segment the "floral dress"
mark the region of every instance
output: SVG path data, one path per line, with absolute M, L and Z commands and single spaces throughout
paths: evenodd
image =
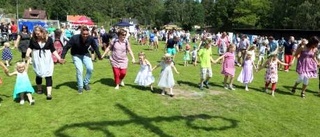
M 278 74 L 277 65 L 277 61 L 271 61 L 268 63 L 268 67 L 266 71 L 265 78 L 265 82 L 277 83 L 278 81 Z

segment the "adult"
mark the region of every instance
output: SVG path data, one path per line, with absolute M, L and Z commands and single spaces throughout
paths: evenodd
M 170 54 L 174 59 L 175 55 L 179 50 L 177 47 L 178 39 L 180 39 L 176 36 L 172 37 L 174 38 L 169 38 L 166 43 L 165 51 Z
M 298 74 L 299 75 L 292 89 L 291 93 L 294 94 L 297 86 L 301 83 L 303 83 L 301 94 L 301 98 L 305 98 L 305 92 L 307 87 L 309 83 L 309 79 L 312 78 L 317 78 L 318 76 L 318 68 L 317 70 L 318 61 L 316 58 L 317 49 L 318 45 L 320 42 L 319 38 L 315 36 L 314 36 L 312 37 L 311 37 L 306 45 L 299 48 L 297 50 L 295 53 L 295 57 L 294 58 L 290 64 L 294 64 L 293 63 L 296 57 L 297 58 L 297 64 L 296 71 Z
M 273 36 L 270 36 L 268 39 L 269 43 L 268 41 L 268 54 L 273 53 L 278 53 L 278 50 L 279 46 L 275 39 L 274 40 Z
M 228 45 L 229 47 L 229 42 L 228 37 L 226 32 L 223 32 L 221 36 L 217 41 L 216 45 L 218 46 L 218 52 L 219 56 L 221 56 L 226 52 Z
M 289 40 L 285 42 L 284 42 L 283 46 L 284 44 L 284 62 L 288 64 L 292 61 L 293 57 L 294 49 L 296 42 L 295 44 L 295 40 L 293 36 L 290 36 Z M 284 66 L 284 71 L 288 72 L 289 71 L 289 67 L 291 66 Z
M 109 46 L 110 42 L 110 41 L 112 38 L 112 33 L 113 33 L 110 29 L 109 33 L 105 33 L 101 36 L 102 50 L 105 51 L 105 49 Z
M 114 76 L 115 84 L 115 89 L 119 89 L 119 85 L 124 86 L 124 77 L 126 76 L 128 65 L 128 60 L 127 53 L 129 53 L 132 58 L 132 61 L 134 64 L 135 60 L 134 55 L 131 48 L 129 41 L 126 38 L 126 36 L 128 32 L 123 29 L 120 29 L 118 32 L 118 39 L 115 39 L 111 42 L 109 47 L 107 47 L 103 55 L 101 56 L 103 57 L 108 54 L 109 51 L 111 51 L 110 61 L 112 66 Z
M 29 44 L 31 36 L 28 30 L 28 28 L 25 24 L 24 26 L 23 24 L 22 29 L 18 36 L 17 37 L 16 41 L 15 42 L 14 48 L 18 48 L 21 53 L 21 55 L 22 61 L 26 61 L 26 53 L 29 46 Z
M 30 40 L 30 44 L 28 48 L 26 53 L 26 57 L 29 58 L 31 53 L 32 55 L 33 68 L 36 74 L 37 94 L 42 94 L 43 93 L 42 88 L 42 78 L 45 78 L 46 82 L 47 96 L 47 100 L 51 100 L 52 98 L 52 78 L 54 67 L 53 59 L 52 58 L 52 54 L 60 61 L 62 61 L 60 56 L 58 54 L 54 47 L 52 38 L 48 37 L 47 32 L 45 29 L 40 26 L 36 26 L 33 31 L 32 35 L 32 39 Z
M 66 46 L 64 46 L 62 53 L 62 58 L 64 59 L 69 49 L 71 48 L 71 51 L 72 59 L 76 69 L 76 73 L 78 89 L 78 93 L 82 95 L 83 89 L 84 89 L 88 91 L 91 90 L 89 83 L 92 75 L 93 69 L 93 65 L 89 51 L 89 49 L 93 49 L 96 53 L 99 59 L 102 59 L 100 53 L 99 48 L 93 37 L 89 35 L 89 28 L 85 26 L 82 26 L 80 34 L 74 35 L 71 38 L 68 42 Z M 83 63 L 86 68 L 86 74 L 84 80 L 83 77 Z
M 70 26 L 69 23 L 65 29 L 64 34 L 69 40 L 71 38 L 73 34 L 73 30 Z
M 93 37 L 95 42 L 98 47 L 99 47 L 99 43 L 100 39 L 98 38 L 100 38 L 97 27 L 94 26 L 91 31 L 90 33 L 92 37 Z M 94 52 L 96 52 L 92 49 L 94 48 L 91 48 L 91 58 L 94 62 L 96 59 L 96 57 Z
M 54 45 L 55 48 L 59 56 L 61 56 L 63 48 L 66 44 L 69 39 L 66 39 L 68 38 L 64 36 L 62 31 L 61 29 L 57 29 L 54 31 L 54 35 L 52 37 Z M 54 63 L 58 63 L 58 57 L 57 59 L 54 55 L 52 56 L 53 58 Z
M 237 51 L 237 55 L 238 59 L 237 62 L 241 64 L 243 63 L 247 49 L 250 47 L 250 43 L 249 40 L 248 40 L 246 35 L 242 35 L 240 40 L 238 44 Z
M 18 28 L 14 21 L 12 21 L 11 24 L 12 24 L 10 29 L 11 31 L 11 38 L 12 40 L 16 40 L 17 38 Z

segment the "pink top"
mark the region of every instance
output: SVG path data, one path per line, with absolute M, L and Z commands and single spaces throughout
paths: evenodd
M 129 42 L 125 40 L 126 41 L 120 42 L 120 41 L 116 39 L 111 42 L 110 49 L 112 53 L 111 54 L 110 60 L 112 67 L 114 67 L 122 69 L 126 69 L 128 66 L 128 59 L 127 55 L 128 47 L 130 47 L 130 46 Z M 113 44 L 114 42 L 114 46 Z
M 221 73 L 225 75 L 229 75 L 234 76 L 235 72 L 235 57 L 234 53 L 229 52 L 225 52 L 227 53 L 224 53 L 224 59 L 222 67 L 222 69 Z
M 315 60 L 314 59 L 315 53 L 311 50 L 302 50 L 300 56 L 298 59 L 296 70 L 297 73 L 301 75 L 302 74 L 309 78 L 316 78 L 317 76 L 317 64 Z

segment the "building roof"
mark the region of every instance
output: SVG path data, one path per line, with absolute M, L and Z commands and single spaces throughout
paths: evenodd
M 40 19 L 45 20 L 47 19 L 47 15 L 45 10 L 31 9 L 30 7 L 29 9 L 25 9 L 24 11 L 23 18 L 26 19 Z

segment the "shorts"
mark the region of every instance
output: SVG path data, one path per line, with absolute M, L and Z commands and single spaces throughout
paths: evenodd
M 201 68 L 200 71 L 201 79 L 206 79 L 207 77 L 211 78 L 213 74 L 212 73 L 212 69 L 210 68 Z
M 167 53 L 169 53 L 171 55 L 175 55 L 176 53 L 176 49 L 174 48 L 167 48 Z

